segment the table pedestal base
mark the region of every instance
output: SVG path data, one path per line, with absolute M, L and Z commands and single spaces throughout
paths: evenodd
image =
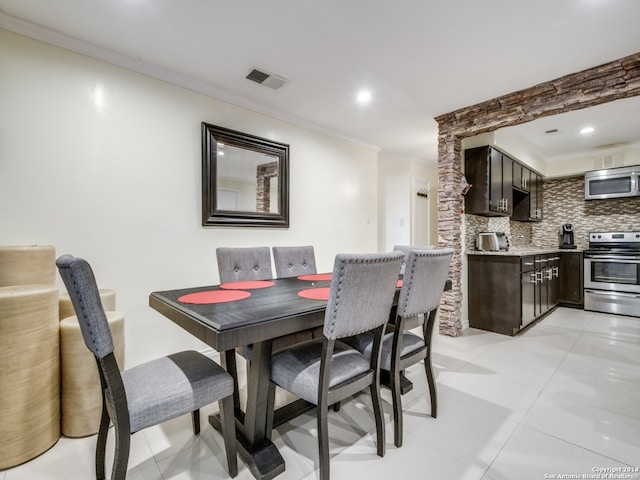
M 409 392 L 413 389 L 413 383 L 407 379 L 403 372 L 400 376 L 400 391 L 402 396 Z M 386 387 L 390 389 L 391 387 L 391 380 L 390 375 L 388 371 L 380 371 L 380 381 L 381 385 Z
M 285 462 L 276 446 L 270 440 L 266 439 L 258 445 L 250 445 L 243 435 L 241 430 L 237 427 L 236 434 L 236 441 L 238 453 L 253 475 L 258 480 L 270 480 L 274 478 L 285 471 Z M 215 429 L 220 430 L 220 420 L 218 415 L 214 414 L 209 416 L 209 422 Z

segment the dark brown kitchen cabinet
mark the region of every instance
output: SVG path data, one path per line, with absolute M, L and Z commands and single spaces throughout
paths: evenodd
M 520 330 L 522 321 L 522 305 L 521 272 L 520 257 L 510 256 L 470 255 L 468 259 L 468 314 L 470 327 L 513 336 Z
M 511 216 L 512 220 L 523 221 L 540 221 L 542 217 L 542 177 L 516 160 L 492 146 L 483 146 L 465 150 L 465 175 L 467 182 L 473 186 L 466 195 L 465 204 L 466 213 L 485 216 Z
M 519 163 L 514 161 L 513 164 L 513 183 L 512 181 L 513 188 L 520 190 L 524 192 L 529 192 L 530 184 L 531 171 L 523 165 Z
M 563 305 L 577 307 L 582 307 L 584 303 L 583 280 L 583 270 L 584 266 L 583 259 L 583 254 L 580 252 L 560 252 L 559 270 L 561 279 L 559 291 L 559 302 Z
M 535 268 L 534 256 L 521 257 L 521 287 L 522 297 L 521 301 L 522 305 L 522 326 L 525 326 L 534 321 L 537 315 L 536 302 L 536 292 L 537 278 Z
M 513 171 L 513 160 L 495 148 L 488 146 L 484 146 L 465 150 L 465 177 L 472 186 L 466 197 L 465 203 L 466 213 L 488 216 L 510 216 L 513 212 L 512 181 Z
M 546 312 L 558 305 L 560 296 L 559 294 L 560 290 L 560 272 L 559 270 L 560 254 L 551 254 L 547 256 L 547 263 L 544 275 L 547 286 L 547 307 Z
M 535 314 L 536 318 L 542 316 L 553 308 L 558 304 L 559 296 L 559 287 L 560 279 L 558 262 L 560 258 L 558 254 L 545 254 L 541 255 L 535 255 L 534 260 L 535 268 L 532 282 L 534 283 L 535 295 Z
M 513 201 L 514 205 L 512 219 L 518 221 L 533 222 L 542 220 L 542 194 L 543 182 L 542 177 L 533 171 L 529 171 L 527 184 L 528 191 L 514 187 L 513 192 Z
M 545 315 L 557 305 L 560 297 L 561 279 L 559 264 L 561 255 L 557 253 L 525 256 L 475 255 L 468 255 L 468 318 L 471 327 L 513 336 L 533 321 Z
M 541 176 L 531 171 L 530 179 L 529 200 L 529 208 L 530 206 L 529 217 L 529 221 L 540 221 L 543 217 L 542 207 L 543 203 L 543 181 Z

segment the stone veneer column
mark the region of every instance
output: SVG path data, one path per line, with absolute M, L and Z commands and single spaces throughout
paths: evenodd
M 454 252 L 451 268 L 452 289 L 444 293 L 439 311 L 439 332 L 451 336 L 459 336 L 462 332 L 462 325 L 460 315 L 462 300 L 461 275 L 462 255 L 462 236 L 461 232 L 462 220 L 462 197 L 460 193 L 461 175 L 461 138 L 445 133 L 439 134 L 438 145 L 439 156 L 438 161 L 439 178 L 438 189 L 438 245 L 453 248 Z

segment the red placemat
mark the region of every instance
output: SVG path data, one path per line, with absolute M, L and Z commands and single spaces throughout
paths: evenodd
M 396 286 L 396 288 L 401 288 L 403 285 L 403 280 L 398 280 Z
M 245 299 L 251 296 L 250 292 L 235 290 L 228 291 L 220 290 L 213 291 L 207 291 L 184 295 L 178 298 L 181 303 L 198 304 L 209 304 L 230 302 Z
M 330 291 L 330 287 L 323 287 L 319 288 L 309 289 L 303 290 L 298 292 L 298 295 L 303 298 L 315 300 L 328 300 Z
M 329 274 L 312 274 L 299 276 L 297 277 L 299 280 L 310 281 L 330 281 L 332 277 L 332 274 L 328 273 Z
M 270 281 L 243 281 L 239 282 L 235 282 L 227 283 L 220 285 L 220 289 L 233 290 L 248 290 L 266 288 L 270 287 L 274 285 L 274 283 Z

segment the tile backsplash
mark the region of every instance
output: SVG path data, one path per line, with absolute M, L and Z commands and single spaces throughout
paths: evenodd
M 539 222 L 522 222 L 512 221 L 507 217 L 485 217 L 466 214 L 465 219 L 466 228 L 465 243 L 467 250 L 473 250 L 477 233 L 481 231 L 503 231 L 508 235 L 510 246 L 554 248 L 560 245 L 560 229 L 563 224 L 568 223 L 573 225 L 575 242 L 579 248 L 588 248 L 588 232 L 597 231 L 640 231 L 640 197 L 621 199 L 595 200 L 584 201 L 584 175 L 555 179 L 545 179 L 543 186 L 543 220 Z

